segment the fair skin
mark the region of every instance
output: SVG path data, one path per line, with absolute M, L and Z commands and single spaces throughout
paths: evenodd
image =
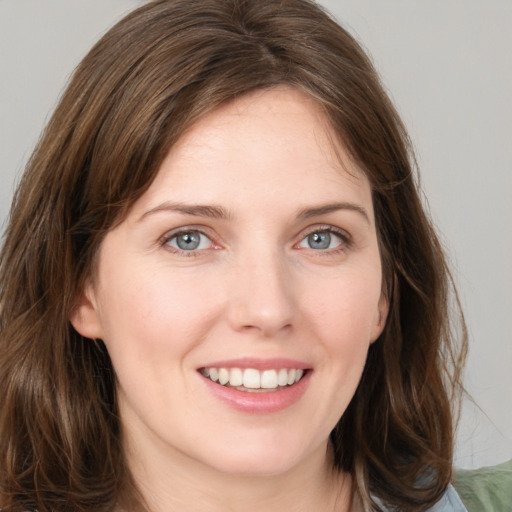
M 104 339 L 116 372 L 123 438 L 128 464 L 151 510 L 223 511 L 350 510 L 351 502 L 350 478 L 332 470 L 328 437 L 356 390 L 370 345 L 383 330 L 388 305 L 382 291 L 382 275 L 369 182 L 340 146 L 335 154 L 327 123 L 314 102 L 302 93 L 282 87 L 250 94 L 211 112 L 194 125 L 171 150 L 149 190 L 136 202 L 124 220 L 107 234 L 102 245 L 94 280 L 88 285 L 72 318 L 73 325 L 84 337 Z

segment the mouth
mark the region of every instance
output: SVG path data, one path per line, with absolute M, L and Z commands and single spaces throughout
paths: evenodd
M 286 358 L 263 359 L 255 358 L 240 358 L 227 361 L 212 362 L 197 369 L 198 374 L 211 394 L 234 410 L 251 414 L 266 414 L 284 411 L 300 401 L 309 387 L 314 370 L 311 366 L 304 362 Z
M 293 386 L 303 379 L 308 372 L 308 370 L 297 368 L 280 368 L 260 370 L 253 368 L 246 368 L 204 367 L 199 369 L 202 376 L 221 386 L 250 393 L 257 393 L 282 391 Z

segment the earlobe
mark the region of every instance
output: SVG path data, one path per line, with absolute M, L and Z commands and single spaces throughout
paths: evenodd
M 80 334 L 85 337 L 93 339 L 103 339 L 103 331 L 94 294 L 90 285 L 85 287 L 84 291 L 79 296 L 75 306 L 72 311 L 69 319 L 75 330 Z
M 379 299 L 377 311 L 376 321 L 372 332 L 371 339 L 371 343 L 377 340 L 380 335 L 384 329 L 386 322 L 388 314 L 389 308 L 389 300 L 386 293 L 383 292 Z

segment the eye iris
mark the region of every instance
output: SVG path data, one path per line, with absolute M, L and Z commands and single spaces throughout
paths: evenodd
M 200 244 L 200 237 L 199 233 L 193 232 L 180 233 L 176 238 L 176 243 L 178 247 L 182 250 L 193 250 L 197 248 Z
M 326 232 L 316 232 L 308 235 L 308 244 L 310 248 L 318 250 L 323 249 L 327 249 L 330 245 L 331 241 L 331 237 L 330 233 Z

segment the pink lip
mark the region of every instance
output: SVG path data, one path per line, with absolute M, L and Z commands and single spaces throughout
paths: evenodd
M 212 381 L 198 372 L 200 378 L 210 392 L 218 399 L 233 409 L 247 413 L 254 414 L 265 414 L 274 413 L 284 410 L 299 401 L 307 389 L 313 372 L 311 370 L 306 372 L 300 381 L 292 385 L 276 390 L 266 390 L 254 392 L 241 391 L 234 388 L 226 387 Z
M 261 371 L 271 369 L 283 369 L 281 368 L 290 369 L 311 369 L 311 365 L 300 361 L 286 358 L 261 359 L 257 358 L 237 358 L 239 359 L 234 359 L 219 361 L 215 361 L 204 365 L 203 368 L 239 368 L 243 369 L 250 368 L 256 369 Z

